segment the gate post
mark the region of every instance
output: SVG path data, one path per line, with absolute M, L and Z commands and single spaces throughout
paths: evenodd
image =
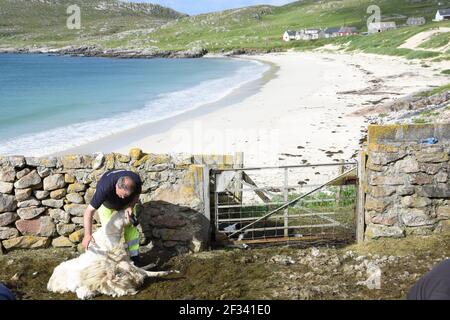
M 366 179 L 366 160 L 367 154 L 364 145 L 359 154 L 358 170 L 357 197 L 356 220 L 356 237 L 357 243 L 361 243 L 364 241 L 365 221 L 365 187 L 367 182 Z
M 207 165 L 203 165 L 202 169 L 203 183 L 203 194 L 204 210 L 204 214 L 207 219 L 211 222 L 210 201 L 210 167 Z
M 288 203 L 288 168 L 285 168 L 284 171 L 284 200 L 285 204 Z M 284 235 L 286 238 L 289 237 L 289 228 L 288 230 L 289 223 L 289 219 L 288 215 L 289 213 L 289 209 L 287 206 L 286 209 L 284 211 L 284 227 L 285 227 L 284 231 Z

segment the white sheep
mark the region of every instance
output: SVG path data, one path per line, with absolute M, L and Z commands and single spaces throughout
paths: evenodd
M 62 263 L 56 267 L 47 285 L 47 289 L 52 292 L 58 293 L 75 292 L 79 299 L 89 299 L 99 294 L 109 295 L 113 297 L 118 297 L 126 295 L 134 295 L 147 277 L 157 277 L 179 272 L 174 270 L 153 272 L 147 271 L 143 268 L 136 267 L 129 257 L 122 241 L 123 230 L 126 225 L 130 224 L 130 218 L 124 211 L 120 211 L 113 215 L 108 223 L 100 228 L 93 234 L 94 242 L 90 244 L 87 251 L 76 258 Z

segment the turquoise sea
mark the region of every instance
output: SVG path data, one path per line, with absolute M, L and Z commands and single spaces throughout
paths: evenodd
M 222 58 L 180 59 L 119 59 L 63 56 L 34 54 L 0 54 L 0 155 L 22 154 L 29 156 L 40 156 L 79 146 L 106 136 L 144 124 L 168 118 L 223 98 L 241 85 L 260 78 L 269 67 L 261 63 L 245 60 Z

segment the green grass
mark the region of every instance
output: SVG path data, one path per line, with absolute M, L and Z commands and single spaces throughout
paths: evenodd
M 450 40 L 450 32 L 446 32 L 448 33 L 444 33 L 436 34 L 426 41 L 419 46 L 421 48 L 440 48 L 448 44 Z
M 421 116 L 426 117 L 434 117 L 439 115 L 439 113 L 434 111 L 424 111 L 426 112 L 422 112 L 421 115 Z
M 439 87 L 429 91 L 423 92 L 417 95 L 423 97 L 427 97 L 450 90 L 450 82 L 449 84 Z
M 312 0 L 299 1 L 280 7 L 264 5 L 187 17 L 165 8 L 158 7 L 156 13 L 149 14 L 142 9 L 133 11 L 124 8 L 118 11 L 110 10 L 103 11 L 95 10 L 100 0 L 61 0 L 59 5 L 48 6 L 39 2 L 0 0 L 0 45 L 19 47 L 29 45 L 59 47 L 67 45 L 91 45 L 106 48 L 124 47 L 137 49 L 150 48 L 176 51 L 202 47 L 212 52 L 219 52 L 241 49 L 261 51 L 310 50 L 329 44 L 341 45 L 348 51 L 357 51 L 398 56 L 403 56 L 409 59 L 449 59 L 449 54 L 419 50 L 397 49 L 402 44 L 413 35 L 437 26 L 450 26 L 450 21 L 436 23 L 431 21 L 436 11 L 436 0 L 425 0 L 417 3 L 403 0 L 381 0 L 376 3 L 381 8 L 384 20 L 396 21 L 398 25 L 404 24 L 408 16 L 423 16 L 430 22 L 423 26 L 402 28 L 387 32 L 365 36 L 357 36 L 309 41 L 293 41 L 286 43 L 281 38 L 284 31 L 288 29 L 296 30 L 311 27 L 339 27 L 343 25 L 356 26 L 361 32 L 367 30 L 366 21 L 369 16 L 366 12 L 368 6 L 374 3 L 370 0 L 316 1 Z M 65 9 L 68 4 L 79 3 L 82 10 L 82 30 L 67 30 L 65 23 L 66 18 Z M 115 0 L 107 0 L 109 4 Z
M 442 74 L 450 75 L 450 69 L 446 69 L 446 70 L 441 71 Z
M 430 121 L 426 119 L 422 118 L 415 118 L 414 120 L 413 118 L 413 123 L 416 124 L 422 124 L 429 123 Z

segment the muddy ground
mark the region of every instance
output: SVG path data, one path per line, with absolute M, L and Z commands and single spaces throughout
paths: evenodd
M 300 247 L 291 245 L 266 248 L 229 248 L 175 257 L 164 264 L 160 269 L 177 269 L 182 272 L 163 278 L 147 280 L 138 295 L 122 298 L 126 299 L 289 299 L 404 299 L 410 287 L 437 263 L 450 257 L 450 233 L 424 237 L 410 237 L 399 240 L 389 239 L 376 241 L 360 245 L 335 246 L 318 244 Z M 46 285 L 54 267 L 63 261 L 76 256 L 75 252 L 59 249 L 28 251 L 14 251 L 0 257 L 0 280 L 12 289 L 19 299 L 77 299 L 74 294 L 54 294 L 46 291 Z M 371 289 L 363 282 L 368 279 L 368 271 L 374 264 L 381 269 L 381 287 Z M 109 299 L 109 297 L 100 296 L 96 299 Z

